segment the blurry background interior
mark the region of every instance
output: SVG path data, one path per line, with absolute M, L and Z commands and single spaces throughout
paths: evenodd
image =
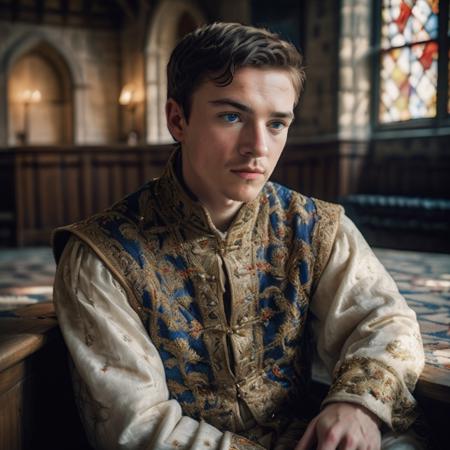
M 52 229 L 98 212 L 160 173 L 172 149 L 172 141 L 166 129 L 164 113 L 166 90 L 165 65 L 175 44 L 183 35 L 206 22 L 233 21 L 267 27 L 293 42 L 304 53 L 308 79 L 285 150 L 273 179 L 308 195 L 343 204 L 405 293 L 420 317 L 429 366 L 443 371 L 447 386 L 442 394 L 450 404 L 450 255 L 450 48 L 449 5 L 447 0 L 320 0 L 91 0 L 0 0 L 0 313 L 5 318 L 18 316 L 11 311 L 19 306 L 44 304 L 51 296 L 54 265 L 49 244 Z M 0 371 L 14 366 L 2 358 L 0 348 Z M 41 309 L 32 314 L 48 319 Z M 22 432 L 22 442 L 29 442 Z

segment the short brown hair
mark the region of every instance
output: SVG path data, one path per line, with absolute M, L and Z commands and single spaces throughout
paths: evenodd
M 276 68 L 285 69 L 290 72 L 298 101 L 305 79 L 305 75 L 302 56 L 292 44 L 283 40 L 276 34 L 264 29 L 247 26 L 236 23 L 214 23 L 201 27 L 186 35 L 178 44 L 172 52 L 167 68 L 168 88 L 167 97 L 175 100 L 183 109 L 185 117 L 189 118 L 192 94 L 199 85 L 206 79 L 213 81 L 219 86 L 225 86 L 233 82 L 233 76 L 237 69 L 244 67 Z

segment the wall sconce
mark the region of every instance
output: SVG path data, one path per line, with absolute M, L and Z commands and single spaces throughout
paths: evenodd
M 131 114 L 131 129 L 127 135 L 127 141 L 128 145 L 136 145 L 139 140 L 139 135 L 135 127 L 135 122 L 136 108 L 137 104 L 134 86 L 130 84 L 123 86 L 120 95 L 119 100 L 119 104 L 129 110 Z
M 24 108 L 24 121 L 23 130 L 17 133 L 17 138 L 19 142 L 23 145 L 27 145 L 29 143 L 30 121 L 30 105 L 39 103 L 42 99 L 42 95 L 39 90 L 35 90 L 27 89 L 22 92 L 19 99 L 23 102 Z

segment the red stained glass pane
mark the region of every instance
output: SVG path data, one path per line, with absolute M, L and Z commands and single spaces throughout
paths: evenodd
M 385 49 L 436 39 L 438 34 L 438 24 L 439 0 L 383 0 L 382 5 L 382 15 L 381 46 Z

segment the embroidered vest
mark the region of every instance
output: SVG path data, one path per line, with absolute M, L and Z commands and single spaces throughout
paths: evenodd
M 306 197 L 270 181 L 255 200 L 243 205 L 230 227 L 225 238 L 215 229 L 206 210 L 188 196 L 177 181 L 171 160 L 161 178 L 152 181 L 108 210 L 81 222 L 56 230 L 54 237 L 55 254 L 58 259 L 67 240 L 73 233 L 93 250 L 119 281 L 127 293 L 130 303 L 141 318 L 163 361 L 170 396 L 180 403 L 183 413 L 195 419 L 203 419 L 218 428 L 246 435 L 246 425 L 242 417 L 242 408 L 246 409 L 261 429 L 280 430 L 301 408 L 301 398 L 310 375 L 307 317 L 310 298 L 329 256 L 339 221 L 340 207 Z

